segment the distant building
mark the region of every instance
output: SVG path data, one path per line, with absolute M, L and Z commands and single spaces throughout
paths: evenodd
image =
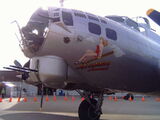
M 37 87 L 36 87 L 32 85 L 27 84 L 23 82 L 3 82 L 4 86 L 3 87 L 5 90 L 5 97 L 18 97 L 23 96 L 21 97 L 28 96 L 33 96 L 37 95 L 37 89 L 38 91 Z

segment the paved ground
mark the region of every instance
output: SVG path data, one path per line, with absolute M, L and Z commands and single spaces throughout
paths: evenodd
M 66 102 L 63 97 L 57 97 L 56 101 L 53 101 L 53 97 L 49 97 L 49 101 L 47 103 L 45 99 L 44 98 L 44 103 L 42 111 L 41 112 L 39 108 L 40 104 L 40 99 L 38 96 L 38 101 L 34 102 L 33 98 L 29 98 L 28 97 L 27 102 L 21 101 L 22 102 L 17 102 L 17 98 L 14 98 L 10 103 L 8 99 L 2 100 L 4 101 L 0 103 L 0 120 L 36 120 L 34 119 L 41 120 L 79 120 L 77 112 L 79 104 L 80 104 L 81 100 L 78 96 L 77 96 L 73 102 L 71 97 L 70 96 Z M 142 102 L 140 98 L 136 98 L 135 101 L 130 102 L 130 101 L 119 100 L 115 102 L 114 100 L 109 100 L 105 98 L 103 106 L 103 115 L 101 116 L 101 120 L 160 120 L 160 102 L 155 101 L 155 98 L 148 98 L 144 99 L 147 101 L 143 102 Z

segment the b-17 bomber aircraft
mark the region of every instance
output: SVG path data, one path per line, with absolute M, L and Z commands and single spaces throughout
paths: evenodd
M 23 67 L 16 63 L 17 66 L 11 66 L 6 68 L 22 72 L 22 78 L 27 82 L 34 85 L 42 84 L 43 85 L 55 89 L 76 90 L 85 100 L 81 102 L 78 112 L 80 120 L 99 120 L 100 116 L 102 113 L 101 106 L 102 108 L 103 98 L 104 94 L 110 94 L 119 91 L 123 91 L 144 93 L 159 93 L 160 89 L 160 36 L 153 31 L 147 18 L 137 16 L 136 21 L 125 16 L 108 16 L 102 17 L 89 13 L 73 9 L 57 8 L 51 7 L 47 10 L 39 9 L 33 13 L 26 26 L 19 28 L 21 37 L 20 43 L 21 49 L 25 56 L 31 60 Z

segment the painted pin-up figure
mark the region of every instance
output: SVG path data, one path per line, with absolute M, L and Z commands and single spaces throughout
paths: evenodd
M 96 50 L 95 51 L 93 50 L 87 50 L 83 56 L 78 60 L 79 63 L 83 63 L 87 62 L 88 59 L 93 57 L 99 59 L 102 57 L 103 49 L 104 47 L 108 45 L 108 41 L 106 40 L 102 37 L 100 37 L 99 41 L 100 39 L 99 45 L 96 46 Z

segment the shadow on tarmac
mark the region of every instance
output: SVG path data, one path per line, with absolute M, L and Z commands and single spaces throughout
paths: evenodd
M 3 115 L 2 116 L 1 114 L 0 119 L 5 120 L 55 120 L 53 119 L 58 120 L 80 120 L 76 117 L 74 117 L 62 115 L 58 115 L 43 113 L 11 113 Z

